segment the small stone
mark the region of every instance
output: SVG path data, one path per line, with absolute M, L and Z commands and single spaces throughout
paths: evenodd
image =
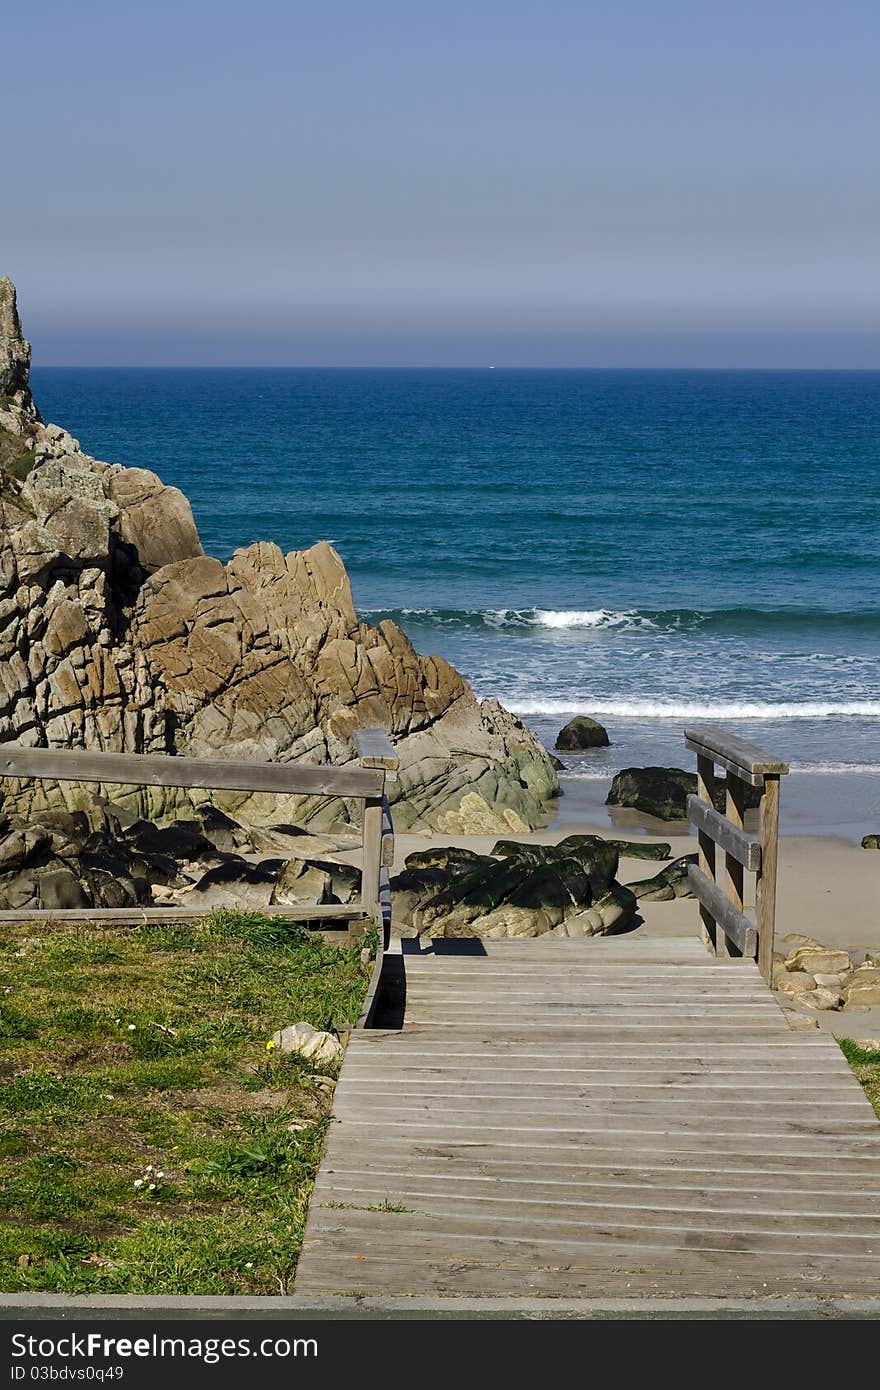
M 343 1048 L 339 1041 L 330 1032 L 318 1030 L 305 1021 L 289 1026 L 273 1034 L 272 1041 L 282 1053 L 296 1053 L 311 1061 L 326 1064 L 340 1061 L 343 1055 Z
M 810 946 L 797 948 L 786 959 L 786 968 L 790 971 L 801 971 L 815 975 L 819 973 L 827 974 L 848 973 L 852 967 L 852 962 L 847 952 L 838 950 Z
M 838 1009 L 842 999 L 838 992 L 820 988 L 798 995 L 798 1003 L 819 1011 L 828 1011 Z
M 818 1029 L 819 1025 L 817 1020 L 789 1008 L 783 1008 L 782 1012 L 788 1025 L 792 1031 L 802 1032 L 803 1031 L 812 1031 Z
M 790 973 L 786 972 L 780 976 L 776 984 L 776 989 L 785 993 L 799 995 L 813 990 L 816 983 L 813 976 L 802 972 L 796 972 Z
M 851 983 L 844 991 L 844 1008 L 854 1008 L 880 1006 L 880 983 L 874 983 L 867 981 L 863 983 Z

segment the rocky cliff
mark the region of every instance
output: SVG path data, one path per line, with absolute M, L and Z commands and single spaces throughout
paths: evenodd
M 122 751 L 344 763 L 355 757 L 350 735 L 360 726 L 379 723 L 389 731 L 402 765 L 392 792 L 397 827 L 462 831 L 525 830 L 542 822 L 547 799 L 557 791 L 556 775 L 537 737 L 495 701 L 478 701 L 464 679 L 443 659 L 418 655 L 401 629 L 387 620 L 375 628 L 358 620 L 344 563 L 327 542 L 285 556 L 275 544 L 259 543 L 238 551 L 226 566 L 204 554 L 187 498 L 151 472 L 94 460 L 62 427 L 43 423 L 29 390 L 30 347 L 23 338 L 12 282 L 0 279 L 0 742 Z M 354 807 L 325 799 L 213 796 L 218 805 L 255 825 L 286 820 L 321 830 L 351 820 Z M 2 787 L 6 810 L 18 816 L 54 806 L 75 808 L 94 796 L 94 789 L 7 781 Z M 207 798 L 173 791 L 113 789 L 113 800 L 140 815 L 160 819 Z

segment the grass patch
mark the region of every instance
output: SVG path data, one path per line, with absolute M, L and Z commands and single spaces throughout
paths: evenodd
M 864 1047 L 854 1040 L 843 1038 L 838 1040 L 842 1051 L 864 1089 L 875 1111 L 880 1119 L 880 1050 Z
M 303 1019 L 322 1029 L 355 1022 L 370 974 L 360 961 L 361 944 L 340 950 L 308 931 L 253 914 L 216 912 L 192 928 L 145 926 L 125 928 L 31 926 L 6 929 L 0 941 L 0 1031 L 3 1085 L 0 1094 L 0 1290 L 9 1291 L 229 1294 L 286 1292 L 291 1287 L 332 1093 L 318 1069 L 299 1058 L 267 1052 L 265 1043 L 276 1029 Z

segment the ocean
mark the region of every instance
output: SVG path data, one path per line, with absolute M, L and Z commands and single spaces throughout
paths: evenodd
M 31 383 L 44 417 L 64 425 L 97 457 L 150 468 L 188 493 L 206 550 L 225 560 L 237 546 L 268 538 L 288 550 L 331 539 L 348 566 L 358 610 L 365 619 L 395 618 L 421 651 L 442 654 L 464 673 L 480 696 L 498 696 L 551 745 L 559 728 L 576 711 L 600 718 L 613 741 L 610 749 L 565 757 L 561 819 L 600 818 L 610 776 L 619 767 L 655 763 L 691 766 L 681 735 L 686 722 L 718 722 L 791 761 L 782 797 L 783 830 L 860 835 L 880 828 L 880 372 L 508 370 L 132 370 L 34 369 Z

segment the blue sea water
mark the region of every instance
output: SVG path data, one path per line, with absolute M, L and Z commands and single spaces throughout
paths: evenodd
M 577 803 L 576 781 L 604 783 L 613 769 L 637 762 L 690 762 L 680 738 L 685 721 L 719 721 L 790 759 L 802 777 L 800 828 L 827 828 L 829 803 L 839 800 L 852 827 L 880 828 L 880 689 L 880 372 L 389 370 L 107 370 L 35 369 L 33 386 L 44 416 L 67 426 L 95 456 L 153 469 L 190 496 L 206 550 L 222 558 L 255 539 L 273 539 L 287 550 L 330 538 L 345 559 L 364 618 L 395 617 L 419 648 L 451 659 L 481 695 L 499 696 L 551 743 L 561 723 L 577 710 L 602 718 L 614 740 L 610 750 L 569 759 L 568 795 Z

